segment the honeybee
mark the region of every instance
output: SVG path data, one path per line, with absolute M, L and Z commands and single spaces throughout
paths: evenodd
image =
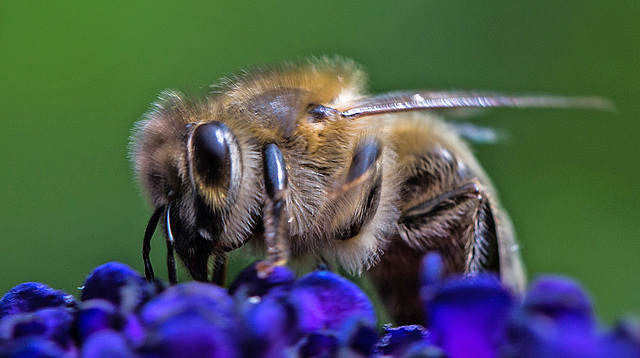
M 510 96 L 492 93 L 408 91 L 374 95 L 365 94 L 365 74 L 355 62 L 341 59 L 319 59 L 300 64 L 285 64 L 275 68 L 251 70 L 220 84 L 220 89 L 204 100 L 191 100 L 176 92 L 165 92 L 134 131 L 131 154 L 139 182 L 155 210 L 144 234 L 143 257 L 147 280 L 155 279 L 149 256 L 151 236 L 160 220 L 166 236 L 169 282 L 176 283 L 175 251 L 195 280 L 223 283 L 227 253 L 250 243 L 263 248 L 266 256 L 259 266 L 259 273 L 267 276 L 273 267 L 301 257 L 340 265 L 353 274 L 366 269 L 397 324 L 416 323 L 423 319 L 418 298 L 418 271 L 422 257 L 431 250 L 441 252 L 446 272 L 495 272 L 515 293 L 523 290 L 525 276 L 510 220 L 500 205 L 491 181 L 456 131 L 432 112 L 437 109 L 483 107 L 605 107 L 601 99 L 542 96 Z

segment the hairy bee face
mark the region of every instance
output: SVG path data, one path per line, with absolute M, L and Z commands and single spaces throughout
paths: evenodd
M 537 96 L 519 97 L 469 92 L 398 92 L 374 96 L 364 95 L 364 74 L 353 62 L 342 60 L 320 60 L 301 65 L 286 65 L 275 69 L 251 71 L 220 84 L 220 90 L 204 100 L 187 100 L 180 93 L 166 92 L 138 126 L 133 137 L 132 156 L 138 178 L 155 211 L 145 233 L 143 252 L 147 279 L 154 279 L 149 257 L 150 240 L 157 222 L 161 221 L 167 238 L 170 281 L 176 282 L 173 249 L 195 279 L 222 282 L 226 253 L 250 242 L 267 251 L 261 272 L 268 275 L 272 266 L 286 263 L 289 258 L 306 257 L 337 263 L 355 273 L 367 268 L 390 310 L 400 323 L 420 320 L 419 304 L 408 308 L 406 302 L 417 298 L 417 272 L 421 258 L 430 251 L 441 251 L 450 272 L 495 271 L 516 291 L 524 285 L 524 276 L 509 219 L 500 208 L 491 183 L 457 132 L 434 116 L 416 112 L 432 109 L 470 107 L 607 107 L 601 99 Z

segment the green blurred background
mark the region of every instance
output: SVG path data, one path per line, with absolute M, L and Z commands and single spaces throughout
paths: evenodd
M 574 110 L 495 110 L 481 114 L 473 122 L 509 130 L 512 140 L 492 146 L 476 146 L 477 155 L 492 177 L 515 224 L 531 278 L 542 273 L 562 273 L 579 279 L 593 295 L 598 315 L 607 323 L 624 313 L 640 310 L 640 160 L 640 104 L 640 1 L 564 1 L 547 0 L 531 2 L 476 1 L 348 2 L 184 2 L 33 2 L 1 1 L 0 11 L 0 293 L 23 281 L 40 281 L 76 294 L 86 275 L 97 265 L 116 259 L 142 271 L 141 240 L 150 211 L 134 180 L 126 152 L 130 130 L 162 89 L 172 88 L 200 96 L 219 78 L 253 65 L 334 53 L 353 58 L 368 68 L 372 92 L 411 88 L 454 89 L 487 89 L 512 93 L 527 92 L 604 96 L 615 101 L 618 113 Z M 166 277 L 163 243 L 156 236 L 152 258 L 159 276 Z

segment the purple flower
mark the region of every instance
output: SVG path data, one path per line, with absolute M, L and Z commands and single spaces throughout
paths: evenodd
M 296 309 L 299 319 L 300 328 L 305 332 L 312 332 L 320 330 L 332 330 L 339 331 L 348 322 L 354 319 L 360 319 L 373 326 L 376 321 L 376 317 L 373 305 L 365 294 L 353 283 L 332 272 L 317 270 L 297 280 L 294 284 L 289 295 L 289 300 Z
M 375 352 L 374 356 L 394 356 L 401 357 L 412 345 L 423 343 L 430 343 L 429 334 L 425 328 L 419 325 L 410 325 L 398 327 L 392 327 L 387 324 L 384 328 L 384 335 L 377 344 L 375 348 Z
M 330 332 L 315 332 L 307 335 L 299 344 L 297 352 L 300 358 L 330 358 L 338 356 L 339 345 L 339 341 L 335 334 Z
M 81 296 L 81 300 L 85 301 L 98 298 L 108 300 L 118 307 L 124 304 L 126 310 L 133 310 L 141 304 L 149 299 L 153 292 L 154 286 L 147 283 L 145 279 L 138 273 L 127 265 L 116 262 L 110 262 L 97 267 L 87 278 Z
M 612 331 L 605 334 L 602 340 L 603 348 L 603 357 L 612 357 L 625 358 L 640 357 L 640 319 L 626 319 L 618 321 Z
M 82 346 L 81 357 L 105 357 L 132 358 L 136 356 L 127 344 L 126 340 L 122 336 L 121 334 L 112 330 L 104 330 L 92 335 Z
M 431 344 L 424 342 L 419 342 L 409 347 L 406 351 L 401 357 L 404 358 L 448 358 L 449 356 L 441 349 Z
M 340 334 L 340 344 L 342 348 L 343 356 L 356 357 L 370 357 L 372 354 L 379 339 L 378 331 L 368 322 L 361 319 L 355 319 L 346 324 Z
M 270 274 L 265 277 L 259 277 L 255 263 L 240 272 L 229 288 L 228 292 L 232 294 L 242 328 L 242 345 L 244 349 L 244 355 L 250 357 L 276 357 L 282 355 L 285 349 L 294 345 L 303 334 L 298 328 L 297 314 L 292 306 L 287 300 L 288 293 L 296 278 L 294 272 L 283 266 L 275 266 Z
M 384 327 L 384 336 L 379 340 L 373 305 L 357 286 L 334 273 L 324 270 L 315 271 L 297 280 L 294 273 L 286 267 L 275 267 L 271 275 L 259 279 L 254 264 L 240 273 L 228 291 L 209 283 L 190 282 L 167 288 L 146 283 L 143 278 L 124 264 L 110 263 L 97 268 L 89 277 L 80 303 L 76 305 L 72 297 L 39 283 L 27 283 L 14 287 L 0 301 L 0 357 L 83 357 L 106 356 L 129 357 L 391 357 L 417 358 L 422 357 L 619 357 L 623 358 L 640 357 L 640 320 L 620 320 L 613 329 L 602 331 L 598 329 L 590 299 L 578 284 L 566 278 L 546 277 L 534 282 L 521 303 L 516 303 L 495 277 L 486 274 L 443 278 L 442 259 L 436 254 L 429 254 L 423 262 L 420 290 L 429 326 Z
M 302 333 L 298 327 L 297 315 L 292 306 L 283 298 L 272 295 L 267 295 L 263 297 L 257 296 L 248 297 L 244 300 L 238 302 L 238 311 L 241 316 L 240 320 L 242 324 L 242 338 L 245 355 L 252 357 L 277 357 L 287 348 L 293 346 L 302 337 Z
M 57 345 L 51 341 L 39 336 L 30 336 L 0 345 L 0 356 L 5 357 L 44 358 L 76 357 L 76 354 L 72 353 L 66 353 Z
M 512 297 L 506 289 L 501 286 L 496 277 L 486 274 L 481 275 L 447 279 L 433 288 L 432 295 L 425 300 L 425 309 L 428 313 L 431 338 L 435 344 L 445 350 L 450 357 L 495 357 L 504 334 L 504 330 L 514 305 Z
M 32 282 L 28 282 L 16 286 L 7 292 L 0 300 L 0 318 L 9 315 L 33 312 L 41 308 L 54 307 L 71 307 L 75 305 L 75 301 L 73 296 L 69 295 L 62 291 L 55 290 L 44 284 Z
M 502 355 L 506 357 L 540 357 L 544 356 L 581 357 L 601 357 L 601 348 L 596 333 L 591 302 L 581 287 L 573 281 L 565 278 L 557 277 L 542 277 L 534 282 L 525 297 L 521 306 L 516 309 L 515 313 L 508 326 L 505 345 L 502 350 Z
M 110 301 L 100 299 L 90 299 L 79 304 L 76 316 L 76 327 L 80 341 L 83 342 L 91 335 L 102 330 L 114 329 L 120 324 L 117 309 Z
M 26 313 L 16 314 L 4 317 L 0 322 L 0 344 L 4 345 L 31 337 L 38 337 L 56 344 L 62 350 L 69 353 L 77 351 L 76 350 L 72 335 L 73 316 L 65 307 L 59 307 L 55 308 L 44 308 L 31 313 Z
M 274 266 L 272 272 L 265 278 L 258 277 L 256 266 L 256 262 L 241 271 L 230 285 L 228 289 L 229 294 L 237 296 L 239 294 L 248 297 L 252 297 L 256 296 L 261 297 L 275 290 L 280 291 L 285 295 L 289 290 L 296 279 L 295 273 L 285 266 Z
M 239 329 L 231 298 L 224 289 L 211 284 L 195 282 L 190 282 L 171 287 L 150 301 L 142 308 L 141 315 L 142 323 L 148 333 L 141 351 L 147 356 L 160 357 L 234 357 L 239 355 L 240 350 L 238 333 Z

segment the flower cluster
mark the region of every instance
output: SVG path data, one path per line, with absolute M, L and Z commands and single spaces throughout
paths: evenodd
M 376 327 L 376 315 L 372 303 L 356 285 L 333 272 L 319 269 L 298 279 L 287 267 L 278 267 L 266 278 L 259 278 L 254 266 L 247 267 L 227 289 L 206 283 L 189 282 L 167 287 L 159 283 L 149 284 L 135 271 L 122 263 L 108 263 L 95 269 L 88 277 L 79 300 L 40 283 L 24 283 L 8 291 L 0 301 L 0 357 L 379 357 L 640 357 L 640 323 L 631 320 L 621 321 L 611 330 L 602 331 L 597 326 L 589 298 L 578 284 L 565 278 L 545 277 L 534 282 L 522 300 L 517 300 L 491 275 L 441 278 L 442 265 L 438 255 L 429 255 L 422 266 L 421 294 L 427 317 L 427 326 Z

